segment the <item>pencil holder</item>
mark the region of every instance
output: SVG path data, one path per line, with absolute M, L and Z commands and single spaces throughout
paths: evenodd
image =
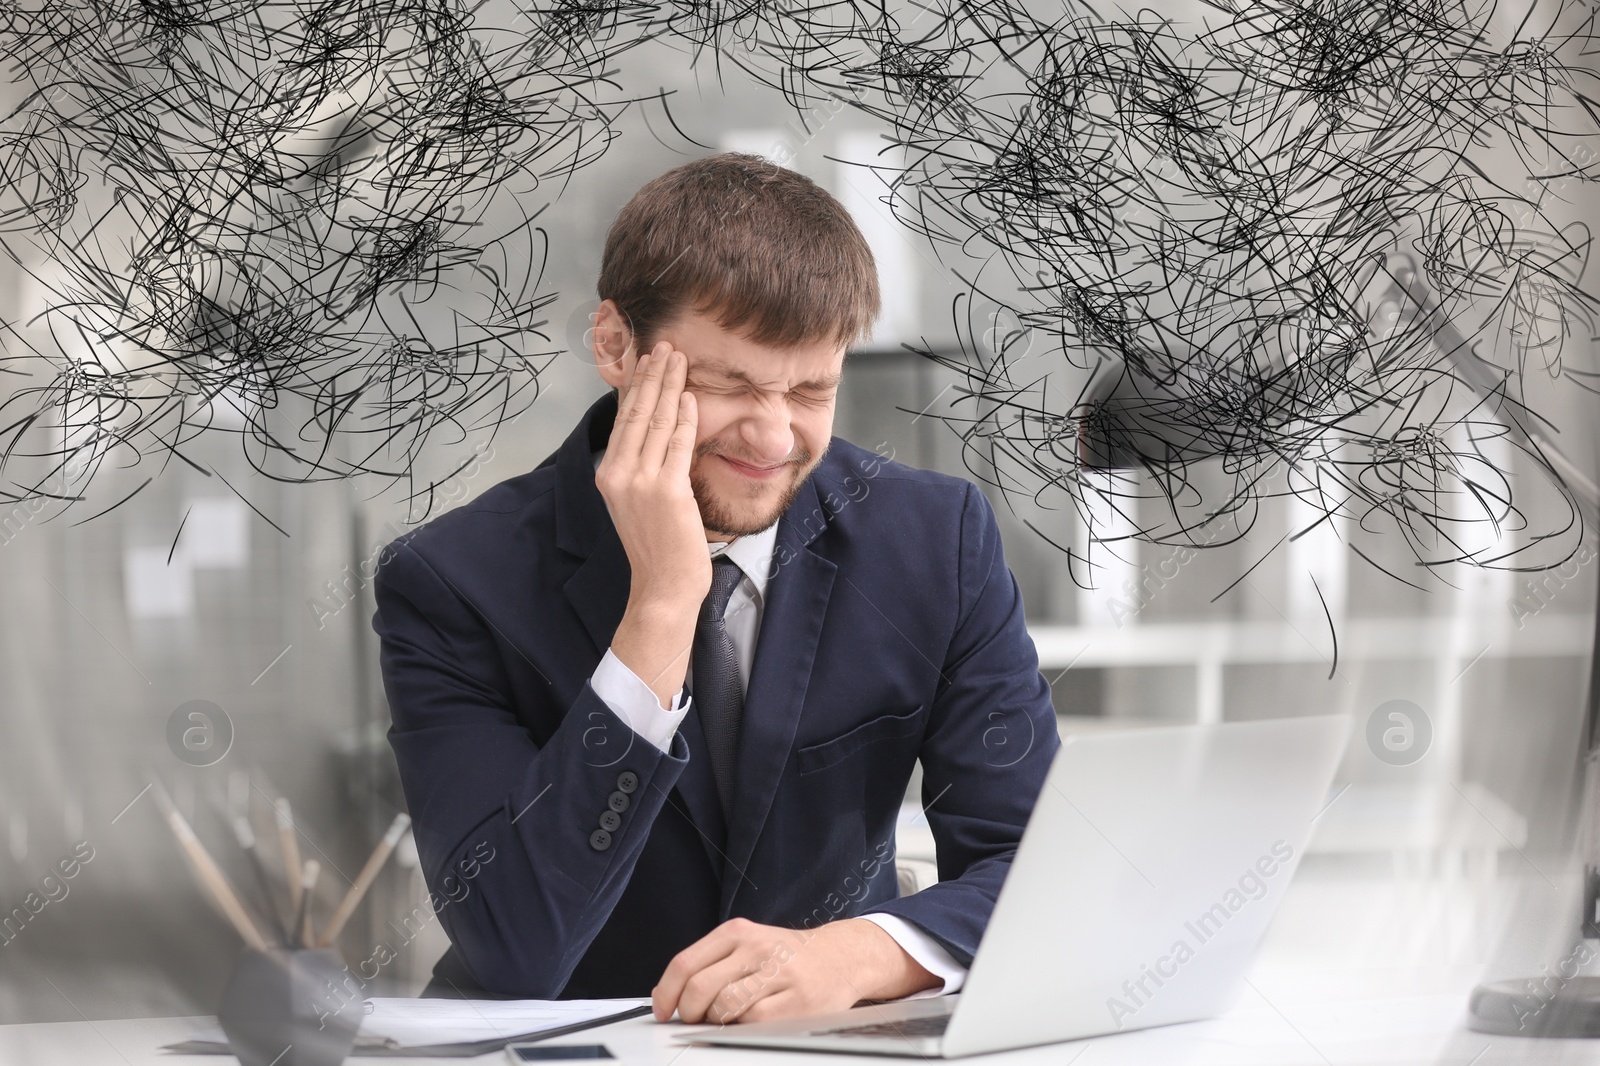
M 233 1053 L 244 1066 L 335 1066 L 349 1055 L 363 1014 L 363 998 L 348 991 L 346 967 L 335 949 L 272 949 L 261 951 L 245 949 L 224 990 L 217 1018 Z

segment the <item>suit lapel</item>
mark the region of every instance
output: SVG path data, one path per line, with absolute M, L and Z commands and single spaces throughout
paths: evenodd
M 557 453 L 557 542 L 563 550 L 584 560 L 563 586 L 563 592 L 591 638 L 597 658 L 604 655 L 627 607 L 632 568 L 594 481 L 593 454 L 606 441 L 617 410 L 614 397 L 607 395 L 594 404 Z M 679 729 L 689 749 L 689 763 L 677 784 L 670 799 L 699 830 L 705 852 L 713 872 L 724 869 L 725 824 L 709 766 L 709 757 L 697 716 L 692 712 L 685 717 Z
M 835 564 L 810 551 L 808 544 L 821 530 L 827 514 L 819 504 L 813 480 L 809 478 L 780 520 L 757 645 L 744 705 L 734 792 L 734 808 L 729 819 L 727 857 L 723 868 L 720 918 L 728 919 L 737 893 L 753 887 L 744 875 L 769 813 L 793 743 L 837 568 Z
M 594 645 L 597 655 L 603 655 L 619 625 L 627 605 L 631 571 L 625 550 L 613 530 L 609 531 L 562 587 L 571 606 L 584 625 Z

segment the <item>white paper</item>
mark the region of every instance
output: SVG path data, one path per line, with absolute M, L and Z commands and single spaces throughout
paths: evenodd
M 481 1000 L 374 998 L 366 1001 L 367 1012 L 359 1030 L 360 1039 L 384 1039 L 402 1047 L 471 1042 L 514 1036 L 596 1019 L 650 1003 L 649 998 L 625 999 L 544 1001 L 540 1000 Z
M 649 998 L 590 1000 L 478 1000 L 379 998 L 365 1000 L 363 1017 L 356 1041 L 357 1047 L 418 1047 L 519 1037 L 617 1014 L 651 1002 Z M 188 1041 L 227 1048 L 226 1037 L 215 1024 L 193 1034 Z

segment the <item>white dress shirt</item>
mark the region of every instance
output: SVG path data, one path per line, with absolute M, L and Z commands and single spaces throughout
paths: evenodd
M 747 690 L 764 606 L 765 591 L 778 527 L 776 523 L 759 533 L 739 537 L 731 542 L 707 542 L 711 556 L 725 555 L 738 565 L 744 576 L 730 596 L 724 615 L 725 627 L 735 649 L 742 690 Z M 692 667 L 671 708 L 663 707 L 651 688 L 608 649 L 591 678 L 592 688 L 611 710 L 637 734 L 664 752 L 693 702 L 686 692 L 692 680 Z M 916 926 L 895 915 L 877 913 L 860 915 L 886 931 L 908 955 L 945 984 L 905 998 L 916 999 L 956 992 L 963 984 L 967 971 L 937 941 Z M 603 451 L 595 454 L 595 466 L 599 464 Z

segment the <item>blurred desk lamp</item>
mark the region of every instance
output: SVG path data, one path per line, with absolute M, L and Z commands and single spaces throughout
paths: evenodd
M 1575 1038 L 1600 1037 L 1600 977 L 1579 974 L 1574 966 L 1572 974 L 1552 973 L 1481 983 L 1469 997 L 1469 1029 L 1481 1033 L 1528 1037 Z M 1583 866 L 1581 904 L 1575 931 L 1580 939 L 1600 939 L 1600 850 L 1597 846 L 1596 825 L 1600 795 L 1600 618 L 1598 614 L 1586 701 L 1581 766 L 1579 820 Z M 1436 342 L 1448 355 L 1457 374 L 1499 415 L 1506 406 L 1505 372 L 1478 358 L 1448 320 L 1410 263 L 1395 272 L 1395 286 L 1431 328 Z M 1530 427 L 1508 413 L 1500 415 L 1505 425 L 1529 454 L 1543 456 L 1550 471 L 1560 478 L 1591 524 L 1600 525 L 1600 488 L 1535 426 Z
M 1079 459 L 1084 468 L 1099 469 L 1188 462 L 1238 450 L 1249 441 L 1222 419 L 1185 417 L 1194 403 L 1181 397 L 1182 384 L 1156 384 L 1125 365 L 1119 373 L 1092 376 L 1079 401 L 1091 413 L 1079 425 Z M 1508 373 L 1477 357 L 1470 343 L 1451 323 L 1409 255 L 1388 254 L 1382 268 L 1391 284 L 1378 300 L 1397 303 L 1411 322 L 1429 331 L 1436 346 L 1446 354 L 1456 378 L 1469 386 L 1527 454 L 1542 458 L 1547 469 L 1563 483 L 1590 523 L 1600 529 L 1600 488 L 1551 441 L 1534 420 L 1525 417 L 1506 393 Z M 1574 972 L 1480 983 L 1469 999 L 1469 1029 L 1487 1034 L 1565 1038 L 1600 1037 L 1600 978 Z M 1584 939 L 1600 939 L 1600 753 L 1600 620 L 1598 616 L 1585 710 L 1580 816 L 1583 875 L 1582 905 L 1575 932 Z

